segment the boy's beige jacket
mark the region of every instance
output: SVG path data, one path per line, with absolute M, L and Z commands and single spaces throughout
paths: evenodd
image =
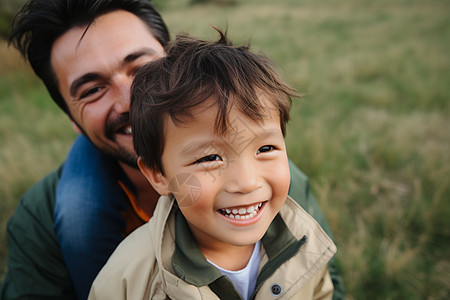
M 173 200 L 167 197 L 161 197 L 150 222 L 137 229 L 120 244 L 94 282 L 89 295 L 89 300 L 102 299 L 129 299 L 133 300 L 144 299 L 219 299 L 208 285 L 199 287 L 187 283 L 178 277 L 172 268 L 172 257 L 175 247 L 175 228 Z M 333 285 L 328 271 L 327 264 L 336 251 L 336 247 L 331 240 L 312 217 L 303 210 L 295 201 L 289 197 L 280 212 L 281 217 L 293 235 L 298 239 L 307 236 L 307 242 L 302 245 L 298 253 L 279 267 L 260 287 L 254 299 L 332 299 Z M 260 268 L 268 261 L 268 256 L 262 246 Z M 282 292 L 275 296 L 272 291 Z

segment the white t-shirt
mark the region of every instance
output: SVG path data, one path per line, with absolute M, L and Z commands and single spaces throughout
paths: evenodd
M 255 288 L 260 258 L 260 240 L 255 245 L 253 252 L 249 261 L 245 268 L 237 271 L 232 271 L 224 269 L 216 265 L 208 260 L 211 264 L 215 266 L 223 274 L 230 278 L 238 292 L 240 293 L 244 300 L 248 300 L 252 294 Z

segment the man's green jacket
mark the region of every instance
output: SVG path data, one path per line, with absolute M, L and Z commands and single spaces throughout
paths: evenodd
M 50 300 L 55 299 L 76 299 L 76 294 L 68 271 L 65 265 L 62 255 L 53 227 L 53 214 L 55 203 L 56 188 L 61 174 L 62 166 L 59 169 L 48 175 L 35 185 L 23 196 L 7 226 L 7 232 L 9 252 L 7 273 L 0 287 L 0 300 L 25 299 L 37 300 L 42 299 Z M 311 192 L 308 179 L 294 164 L 290 163 L 291 173 L 291 186 L 288 194 L 314 217 L 331 238 L 331 232 L 319 207 Z M 333 299 L 344 299 L 344 286 L 335 265 L 334 259 L 330 263 L 330 273 L 335 289 Z

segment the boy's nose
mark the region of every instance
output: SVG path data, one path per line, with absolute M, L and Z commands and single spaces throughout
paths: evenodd
M 251 193 L 256 190 L 263 186 L 263 181 L 257 168 L 253 163 L 247 161 L 245 162 L 239 162 L 241 163 L 234 162 L 229 165 L 228 180 L 226 188 L 227 192 L 232 193 L 240 193 L 244 194 Z

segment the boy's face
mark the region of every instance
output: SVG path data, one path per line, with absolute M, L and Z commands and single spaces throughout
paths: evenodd
M 193 119 L 177 125 L 168 118 L 165 125 L 165 147 L 162 158 L 162 164 L 165 172 L 164 176 L 156 171 L 151 171 L 140 163 L 141 168 L 156 190 L 162 194 L 174 194 L 200 249 L 204 252 L 219 247 L 251 245 L 262 238 L 268 227 L 284 203 L 288 193 L 290 175 L 284 139 L 281 130 L 278 112 L 270 105 L 263 123 L 256 123 L 233 107 L 229 115 L 230 127 L 225 135 L 217 136 L 214 130 L 217 108 L 209 101 L 193 110 Z

